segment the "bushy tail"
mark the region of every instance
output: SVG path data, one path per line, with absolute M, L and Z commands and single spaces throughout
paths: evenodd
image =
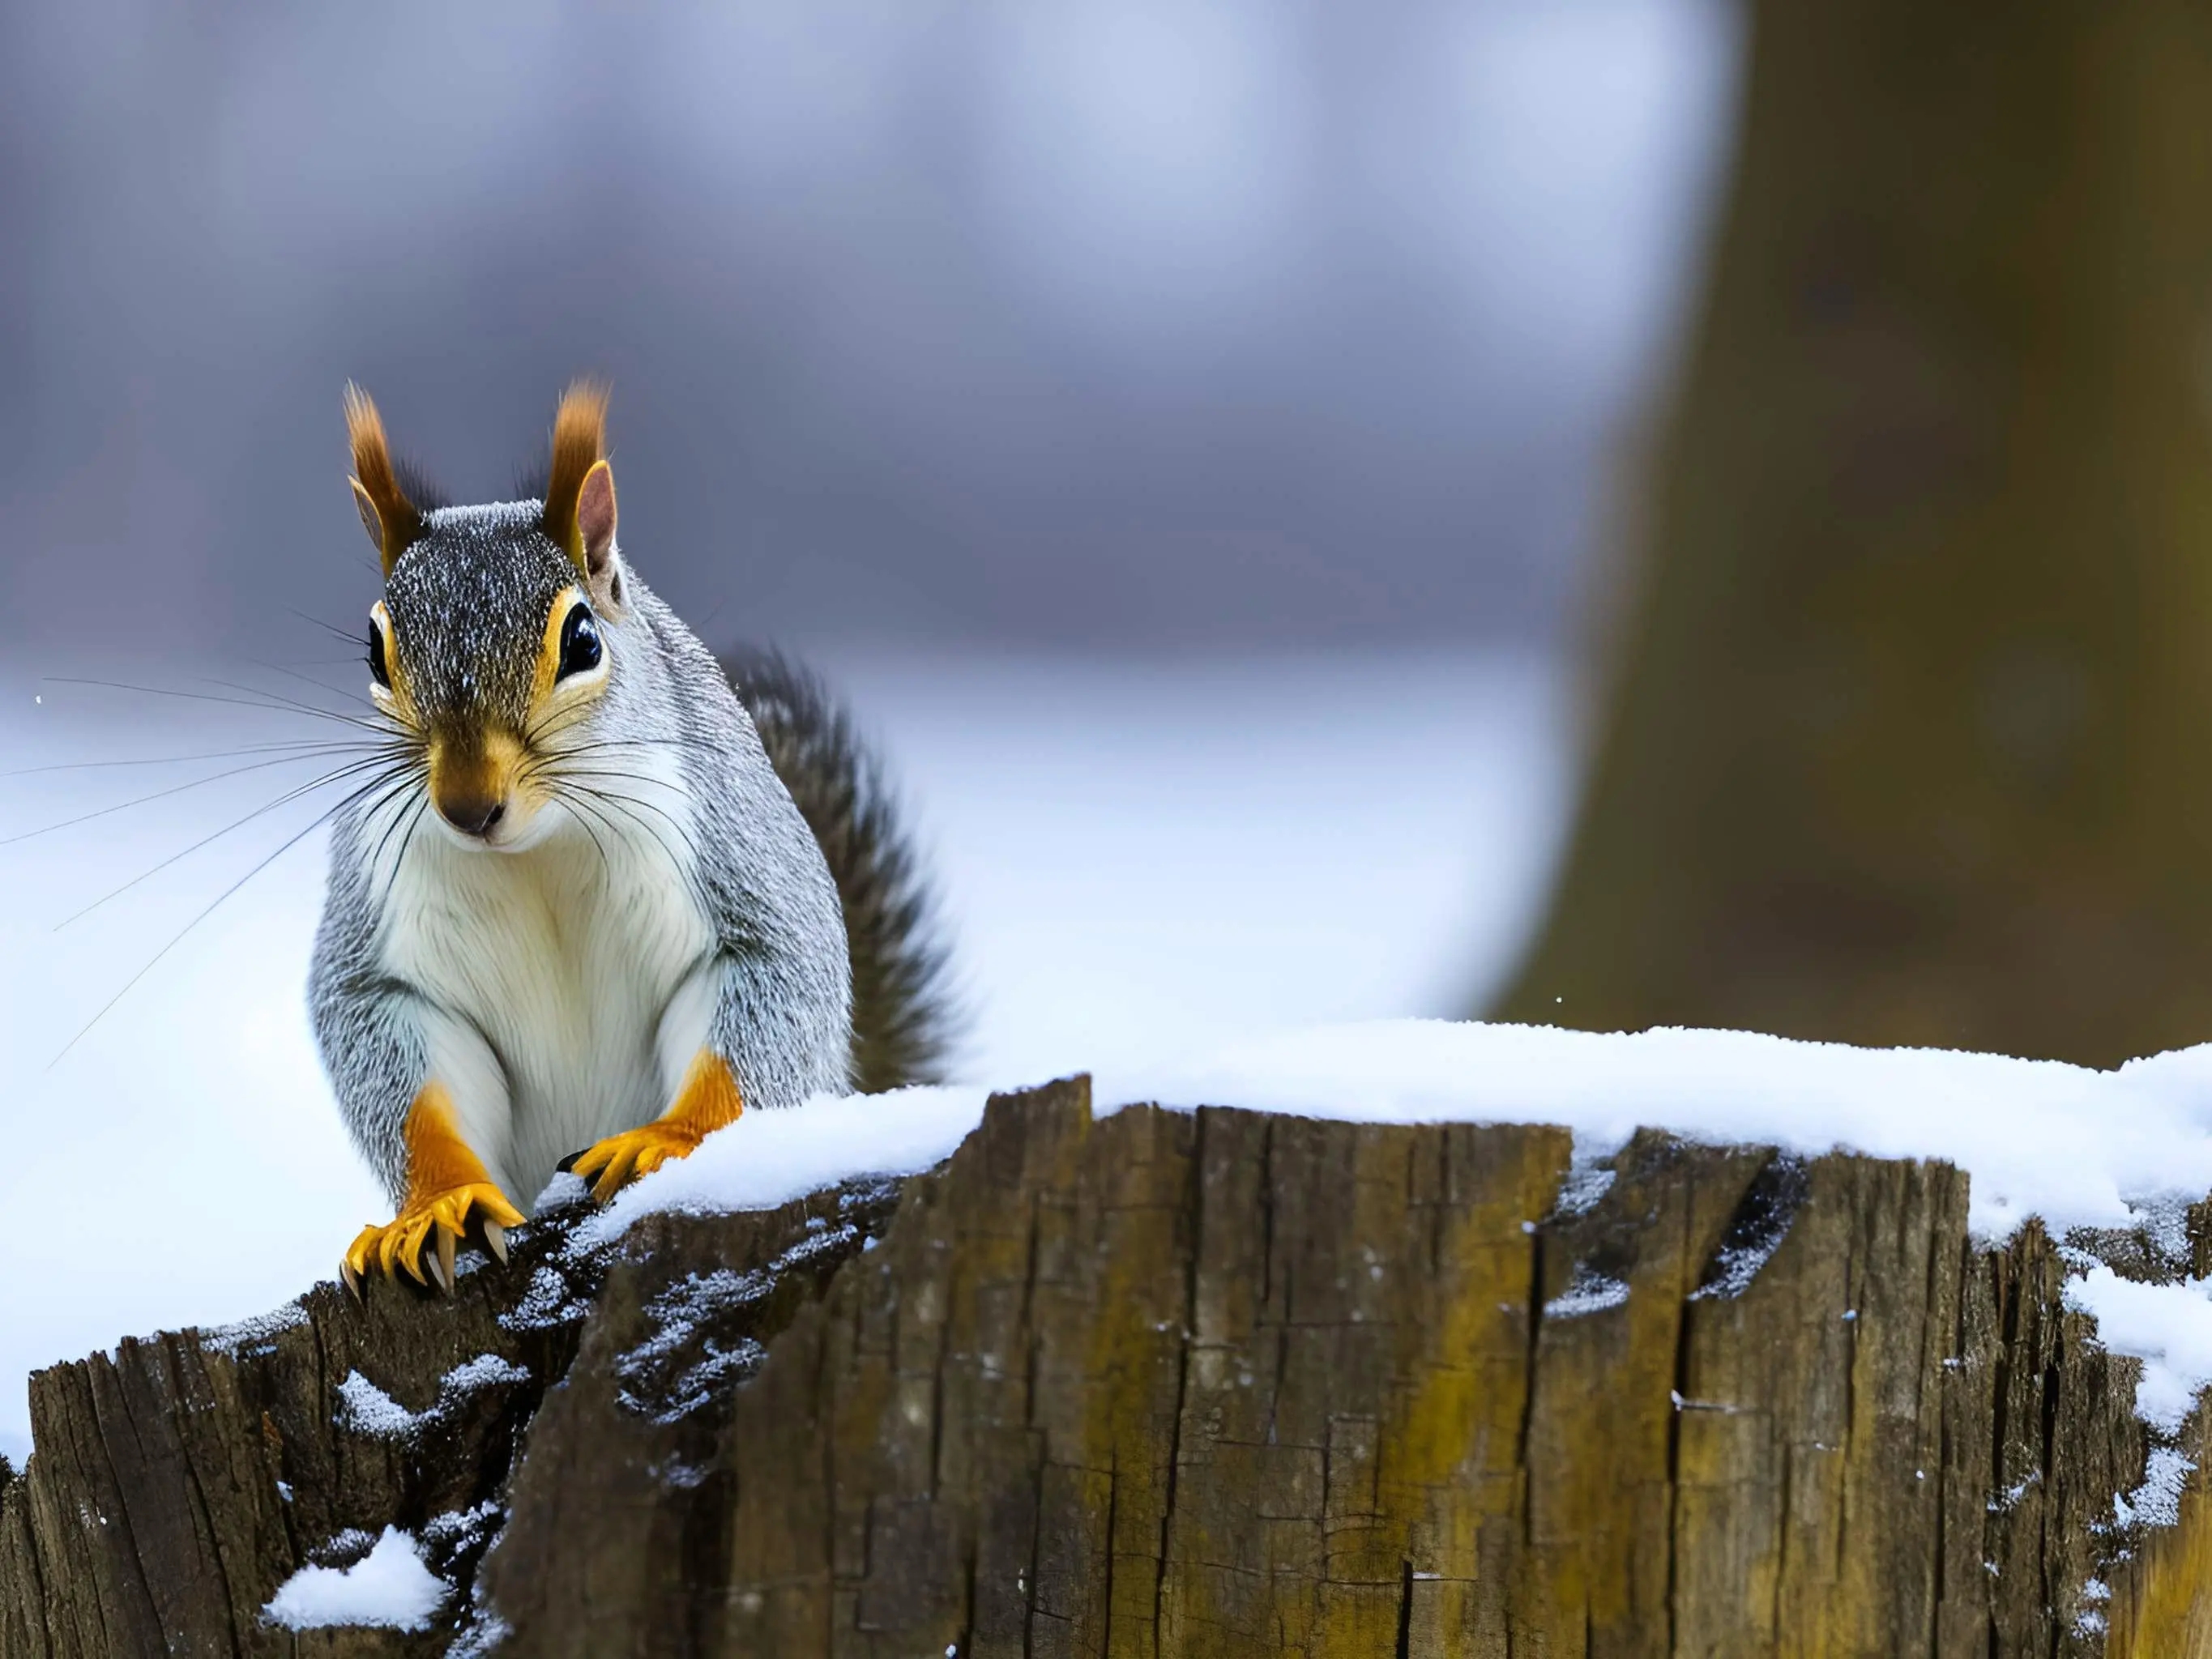
M 965 1021 L 948 983 L 949 952 L 935 900 L 898 817 L 896 800 L 879 763 L 817 674 L 771 649 L 746 647 L 724 655 L 723 665 L 775 769 L 823 850 L 841 897 L 853 968 L 855 1086 L 866 1092 L 939 1080 Z

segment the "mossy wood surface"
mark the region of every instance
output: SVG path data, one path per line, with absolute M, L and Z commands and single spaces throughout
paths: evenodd
M 509 1267 L 479 1263 L 449 1303 L 379 1287 L 364 1311 L 319 1286 L 298 1322 L 246 1338 L 171 1334 L 40 1374 L 33 1384 L 35 1455 L 0 1498 L 0 1653 L 21 1656 L 189 1653 L 846 1656 L 1249 1655 L 2212 1656 L 2207 1501 L 2192 1487 L 2176 1527 L 2115 1524 L 2150 1449 L 2131 1409 L 2134 1366 L 2097 1348 L 2089 1321 L 2062 1309 L 2059 1252 L 2035 1229 L 1995 1253 L 1968 1242 L 1964 1177 L 1943 1167 L 1696 1148 L 1646 1134 L 1601 1170 L 1573 1168 L 1566 1135 L 1541 1127 L 1364 1127 L 1246 1114 L 1130 1109 L 1094 1123 L 1081 1083 L 994 1099 L 983 1127 L 941 1170 L 757 1215 L 653 1219 L 597 1255 L 572 1249 L 572 1217 L 528 1229 Z M 410 1528 L 460 1593 L 430 1631 L 285 1632 L 259 1610 L 301 1564 L 355 1559 L 387 1522 Z M 2204 1269 L 2130 1237 L 2074 1242 L 2146 1276 Z M 356 1372 L 418 1418 L 397 1437 L 363 1426 Z M 461 1389 L 452 1377 L 487 1352 L 506 1382 Z M 2201 1419 L 2181 1449 L 2210 1462 Z

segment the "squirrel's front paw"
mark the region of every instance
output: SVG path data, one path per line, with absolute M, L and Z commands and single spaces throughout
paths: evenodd
M 365 1226 L 349 1249 L 342 1262 L 342 1274 L 356 1296 L 372 1264 L 389 1275 L 402 1268 L 419 1283 L 426 1283 L 422 1255 L 434 1232 L 437 1249 L 430 1267 L 447 1291 L 453 1288 L 455 1245 L 465 1231 L 472 1210 L 481 1218 L 486 1243 L 504 1260 L 504 1228 L 520 1225 L 525 1218 L 495 1183 L 480 1180 L 410 1200 L 391 1223 Z
M 595 1200 L 604 1203 L 624 1185 L 656 1170 L 665 1163 L 687 1157 L 704 1139 L 702 1131 L 679 1119 L 663 1116 L 640 1127 L 605 1138 L 579 1155 L 569 1167 L 574 1174 L 588 1180 L 596 1176 L 592 1192 Z

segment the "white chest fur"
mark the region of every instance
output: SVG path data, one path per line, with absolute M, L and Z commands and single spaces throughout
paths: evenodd
M 431 825 L 415 839 L 385 905 L 378 952 L 386 968 L 424 1000 L 431 1074 L 451 1091 L 465 1131 L 501 1184 L 527 1208 L 562 1158 L 659 1115 L 670 1102 L 672 1059 L 679 1071 L 703 1040 L 712 1004 L 697 982 L 714 951 L 714 934 L 672 851 L 684 838 L 621 819 L 585 826 L 567 817 L 541 841 L 522 852 L 497 852 L 461 846 Z

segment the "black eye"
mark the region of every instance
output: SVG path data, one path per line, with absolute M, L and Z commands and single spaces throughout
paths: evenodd
M 569 611 L 562 629 L 557 679 L 595 668 L 601 662 L 602 647 L 596 623 L 587 607 L 579 603 Z
M 368 660 L 372 677 L 377 684 L 389 690 L 391 684 L 382 629 L 373 623 L 368 641 Z

